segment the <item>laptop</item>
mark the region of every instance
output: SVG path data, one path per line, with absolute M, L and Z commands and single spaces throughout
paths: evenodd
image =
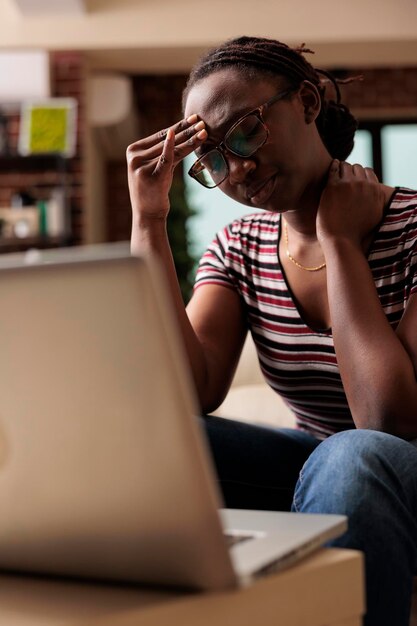
M 214 590 L 249 584 L 260 576 L 292 564 L 347 528 L 345 516 L 220 509 L 222 504 L 208 447 L 200 428 L 197 404 L 163 273 L 154 262 L 130 256 L 127 245 L 111 244 L 3 257 L 0 261 L 0 564 L 2 570 Z

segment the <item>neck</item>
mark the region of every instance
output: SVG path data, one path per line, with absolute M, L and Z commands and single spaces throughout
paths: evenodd
M 308 242 L 317 241 L 316 230 L 316 218 L 322 192 L 327 182 L 328 171 L 332 158 L 328 155 L 317 169 L 315 176 L 313 176 L 300 197 L 296 208 L 286 211 L 284 215 L 284 219 L 289 226 L 289 230 L 297 233 L 299 238 Z

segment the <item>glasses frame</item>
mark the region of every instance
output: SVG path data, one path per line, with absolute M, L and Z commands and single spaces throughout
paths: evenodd
M 196 160 L 188 171 L 188 175 L 194 179 L 203 186 L 208 189 L 212 189 L 222 184 L 228 177 L 230 171 L 226 156 L 227 152 L 241 158 L 248 158 L 254 154 L 267 142 L 270 132 L 262 116 L 267 109 L 277 102 L 296 91 L 293 87 L 280 92 L 263 104 L 250 111 L 237 120 L 226 133 L 224 139 L 216 146 L 202 155 Z M 227 140 L 239 124 L 244 120 L 251 115 L 256 115 L 263 126 L 265 131 L 265 139 L 258 147 L 246 154 L 241 154 L 232 149 L 227 146 Z M 219 182 L 212 186 L 209 186 L 197 178 L 197 174 L 195 170 L 201 161 L 213 152 L 218 152 L 224 163 L 225 167 L 225 176 Z

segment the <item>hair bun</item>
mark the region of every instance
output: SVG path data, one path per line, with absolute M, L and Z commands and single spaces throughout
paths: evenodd
M 344 160 L 348 157 L 352 150 L 354 145 L 354 135 L 359 123 L 346 106 L 333 100 L 324 100 L 322 110 L 317 122 L 318 129 L 325 145 L 332 157 L 337 159 Z

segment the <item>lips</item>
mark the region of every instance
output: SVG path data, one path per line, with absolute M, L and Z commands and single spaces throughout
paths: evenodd
M 260 206 L 268 200 L 272 193 L 274 189 L 276 181 L 276 176 L 274 175 L 258 184 L 248 188 L 246 194 L 248 199 L 252 204 L 256 206 Z

